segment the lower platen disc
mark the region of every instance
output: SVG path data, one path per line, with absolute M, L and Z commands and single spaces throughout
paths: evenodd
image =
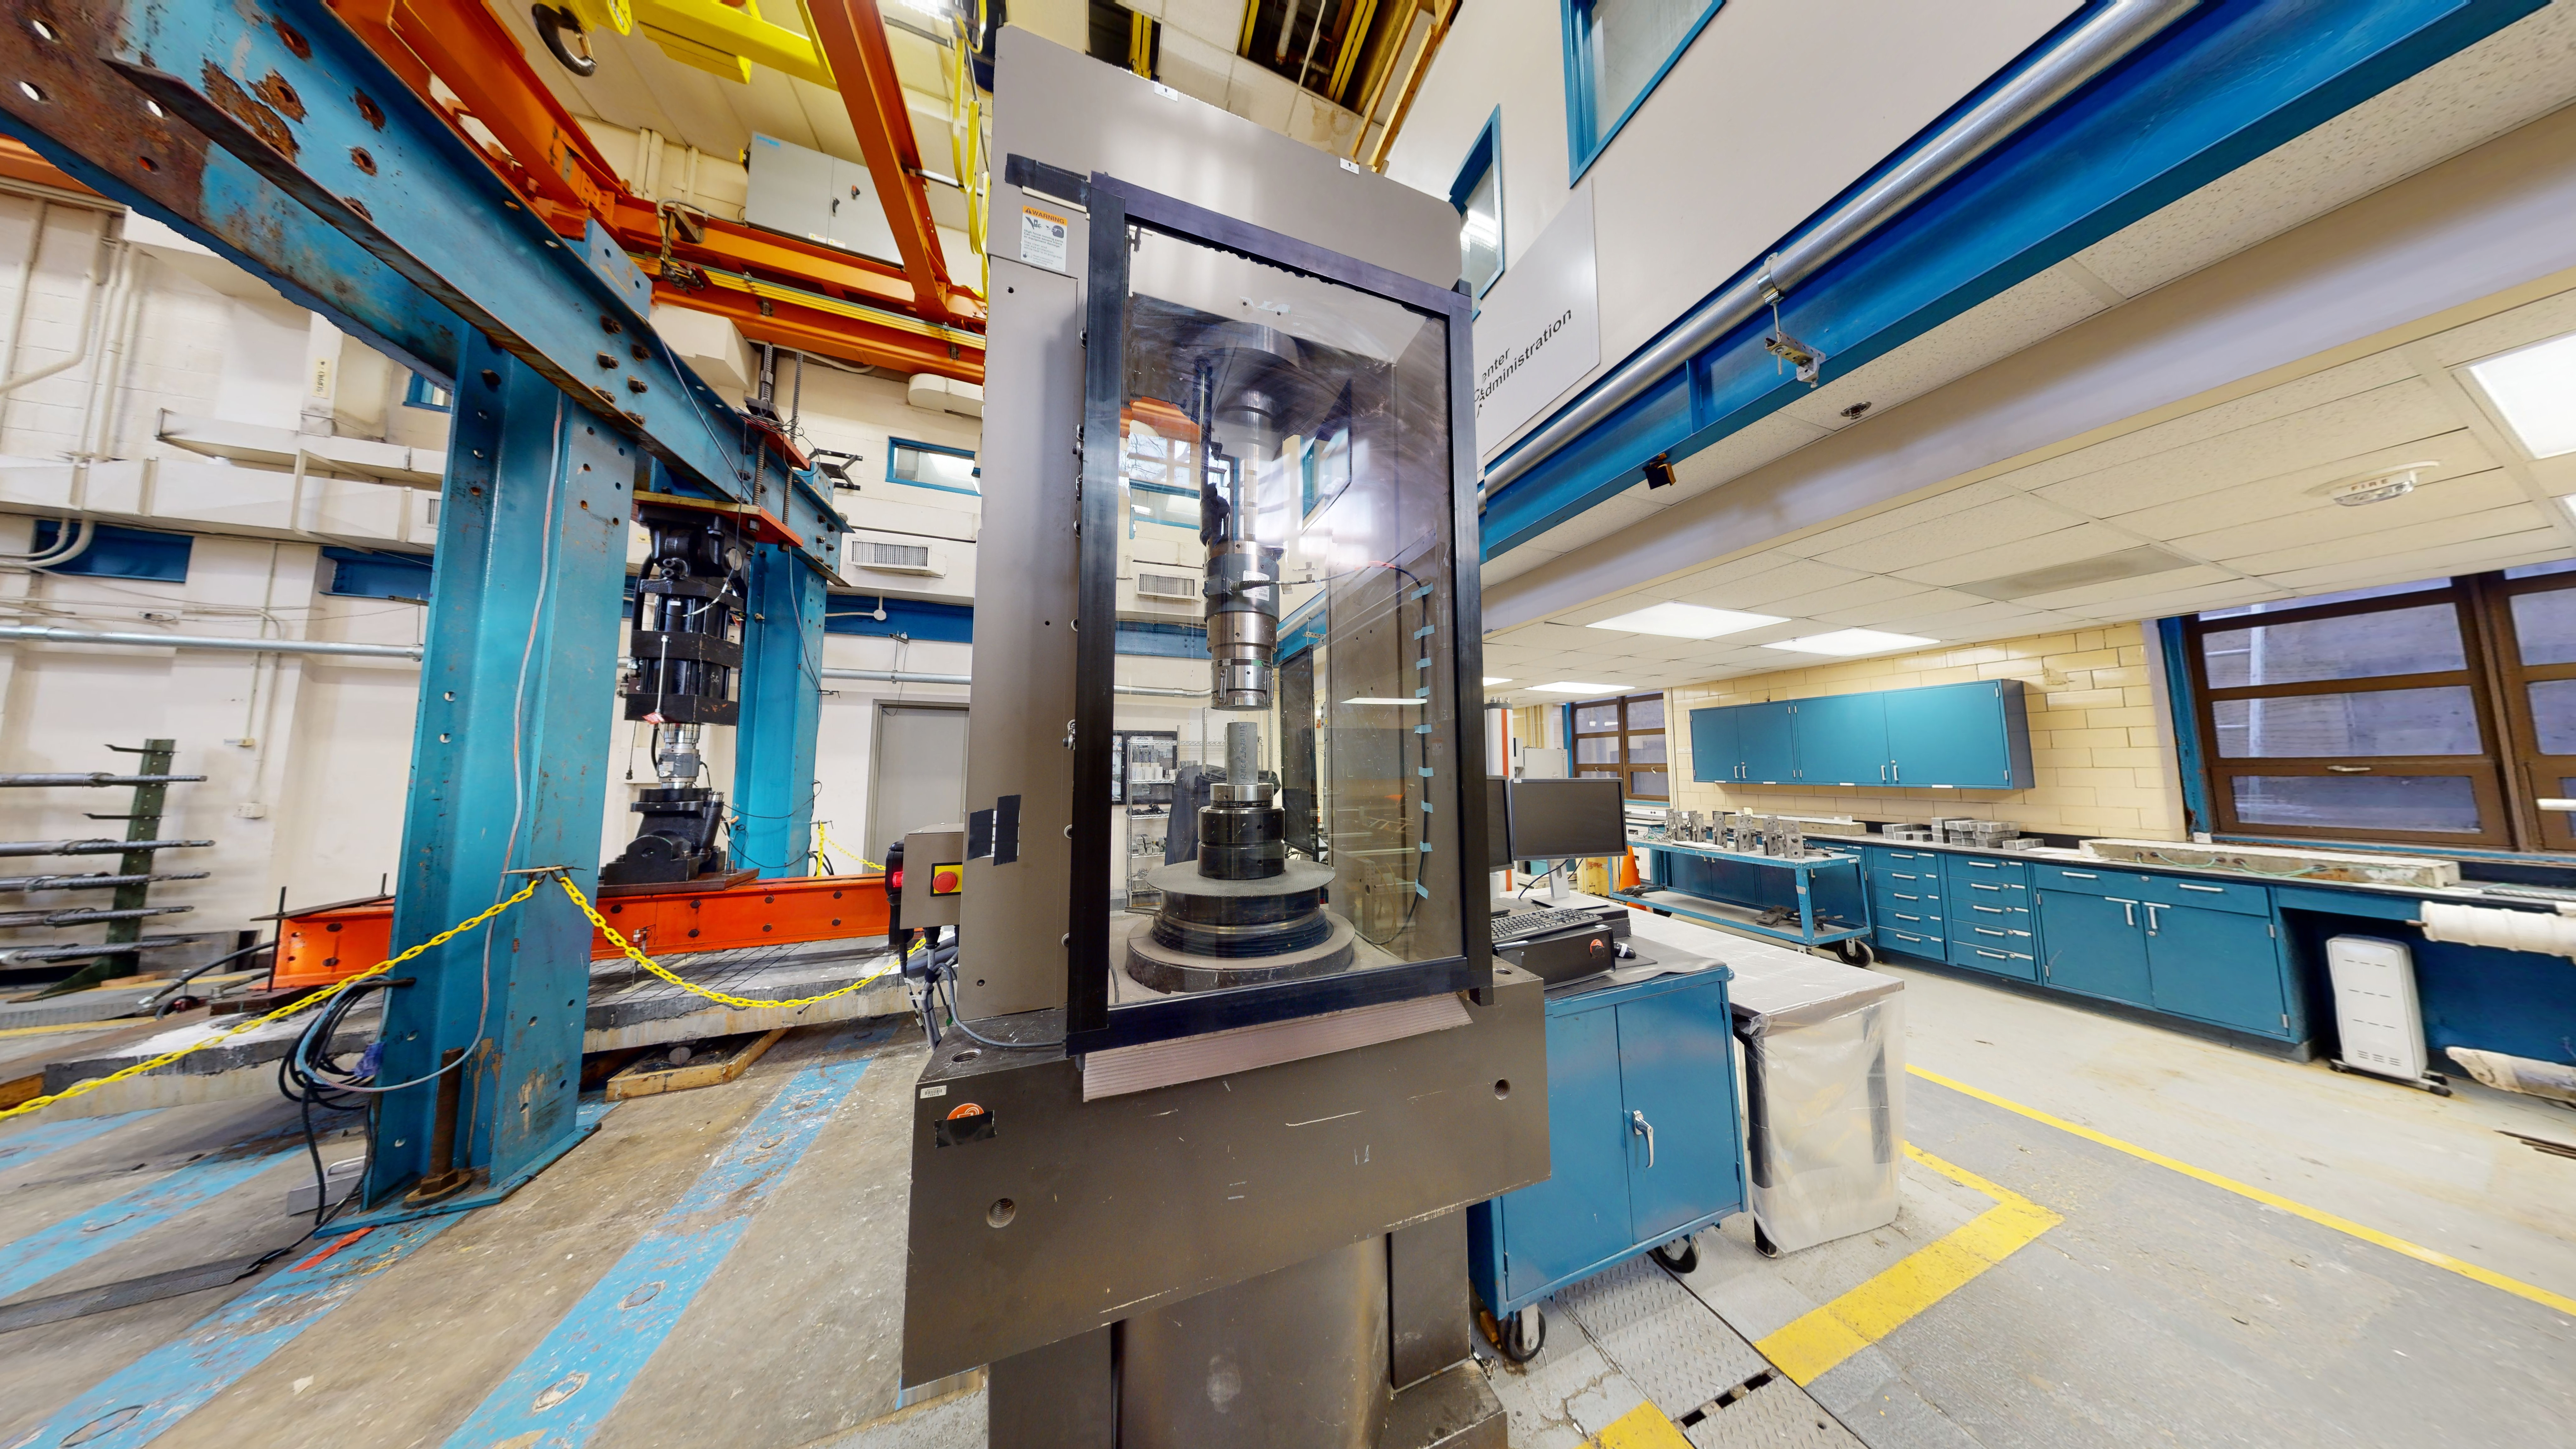
M 1153 940 L 1149 932 L 1140 931 L 1129 938 L 1126 970 L 1137 982 L 1166 993 L 1202 992 L 1239 986 L 1333 974 L 1348 969 L 1354 957 L 1355 932 L 1347 920 L 1328 909 L 1323 913 L 1332 928 L 1323 940 L 1307 948 L 1275 955 L 1244 957 L 1205 956 L 1172 949 Z

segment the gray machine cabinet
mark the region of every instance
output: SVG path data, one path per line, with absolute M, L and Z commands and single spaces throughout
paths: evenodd
M 872 177 L 865 166 L 755 132 L 746 153 L 748 183 L 743 215 L 750 224 L 902 265 L 899 248 Z

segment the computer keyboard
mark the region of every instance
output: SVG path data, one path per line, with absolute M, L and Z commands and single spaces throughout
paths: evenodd
M 1595 917 L 1585 912 L 1542 908 L 1496 915 L 1489 918 L 1493 945 L 1500 946 L 1559 930 L 1582 928 L 1600 924 Z

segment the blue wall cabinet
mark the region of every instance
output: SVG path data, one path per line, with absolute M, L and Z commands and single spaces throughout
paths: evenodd
M 1950 785 L 1959 788 L 2026 789 L 2033 785 L 2023 681 L 2000 680 L 1884 692 L 1885 732 L 1889 741 L 1891 785 Z
M 1792 703 L 1799 777 L 1806 784 L 1870 785 L 1890 783 L 1892 757 L 1889 748 L 1889 691 L 1801 699 Z
M 2284 1036 L 2288 1029 L 2277 925 L 2268 917 L 2228 911 L 2162 905 L 2151 900 L 2140 905 L 2147 924 L 2146 947 L 2155 1009 L 2267 1036 Z
M 1700 782 L 1725 782 L 1741 779 L 1743 765 L 1740 747 L 1740 713 L 1733 708 L 1704 708 L 1691 711 L 1689 717 L 1693 780 Z
M 1758 783 L 1789 783 L 1799 778 L 1792 706 L 1784 701 L 1736 707 L 1739 733 L 1739 748 L 1743 769 L 1738 779 Z
M 2018 790 L 2033 786 L 2023 682 L 1999 680 L 1692 710 L 1694 779 L 1705 782 L 1840 784 Z
M 1727 988 L 1732 973 L 1720 968 L 1579 992 L 1547 1002 L 1550 1178 L 1469 1209 L 1471 1279 L 1488 1309 L 1500 1318 L 1578 1280 L 1743 1210 L 1745 1175 Z
M 2045 888 L 2036 891 L 2038 929 L 2045 962 L 2044 975 L 2047 985 L 2139 1006 L 2152 1005 L 2152 992 L 2140 900 Z

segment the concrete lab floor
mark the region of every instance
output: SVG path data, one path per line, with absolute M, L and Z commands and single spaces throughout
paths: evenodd
M 1901 1214 L 1892 1227 L 1773 1262 L 1753 1253 L 1745 1219 L 1703 1236 L 1700 1267 L 1681 1280 L 1642 1260 L 1569 1290 L 1549 1305 L 1550 1346 L 1529 1369 L 1493 1366 L 1520 1449 L 1645 1445 L 2396 1445 L 2565 1443 L 2576 1412 L 2576 1316 L 1914 1076 Z M 616 1105 L 590 1139 L 502 1206 L 329 1247 L 329 1233 L 231 1286 L 0 1334 L 0 1446 L 411 1445 L 927 1449 L 983 1443 L 983 1395 L 974 1376 L 899 1396 L 895 1380 L 904 1258 L 907 1096 L 923 1051 L 913 1028 L 883 1023 L 794 1032 L 737 1083 Z M 1919 971 L 1907 977 L 1909 1055 L 1926 1070 L 2558 1295 L 2576 1295 L 2576 1161 L 2533 1152 L 2498 1129 L 2576 1142 L 2576 1115 L 2474 1089 L 2445 1101 Z M 285 1246 L 299 1238 L 282 1199 L 310 1170 L 285 1105 L 252 1100 L 0 1128 L 0 1305 Z

